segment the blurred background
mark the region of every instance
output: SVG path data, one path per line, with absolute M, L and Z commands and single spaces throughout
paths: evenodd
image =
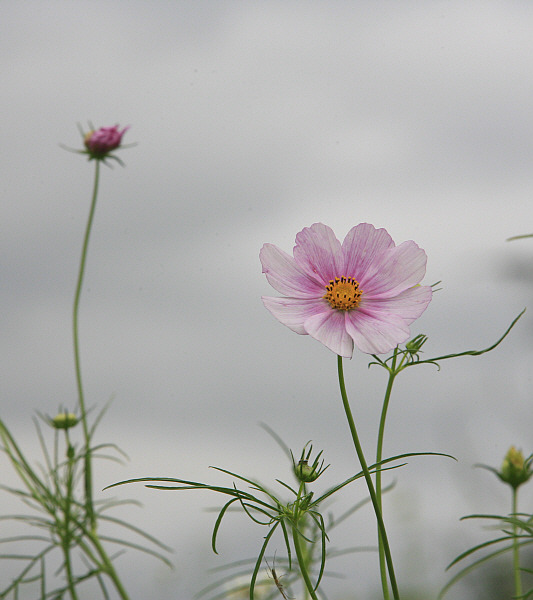
M 132 125 L 123 142 L 138 144 L 119 153 L 127 167 L 104 168 L 80 311 L 81 355 L 87 402 L 99 408 L 114 399 L 95 441 L 117 443 L 131 458 L 124 466 L 106 462 L 95 466 L 96 489 L 130 477 L 165 476 L 228 484 L 232 481 L 208 468 L 211 464 L 256 477 L 268 485 L 292 478 L 286 456 L 258 423 L 267 423 L 297 454 L 309 439 L 332 466 L 316 484 L 319 491 L 349 477 L 358 468 L 338 392 L 335 355 L 310 337 L 298 336 L 277 322 L 262 306 L 261 295 L 277 295 L 263 277 L 257 253 L 269 241 L 290 252 L 297 232 L 319 220 L 331 226 L 340 239 L 359 221 L 386 228 L 397 243 L 413 238 L 428 253 L 427 285 L 442 279 L 442 288 L 411 332 L 428 334 L 424 357 L 486 347 L 495 341 L 530 300 L 533 289 L 533 240 L 505 241 L 510 236 L 533 232 L 533 4 L 521 1 L 162 1 L 3 1 L 1 5 L 2 155 L 0 242 L 1 415 L 29 456 L 40 457 L 32 416 L 76 405 L 71 326 L 72 301 L 93 176 L 93 164 L 58 147 L 82 148 L 77 126 Z M 533 452 L 531 386 L 533 316 L 529 310 L 502 345 L 491 354 L 410 369 L 398 378 L 389 410 L 384 455 L 421 451 L 447 452 L 459 460 L 419 457 L 386 478 L 397 483 L 383 503 L 400 585 L 406 599 L 433 598 L 451 576 L 444 569 L 458 553 L 495 535 L 477 522 L 458 522 L 467 513 L 509 513 L 510 493 L 491 473 L 473 467 L 477 462 L 499 467 L 510 444 Z M 99 497 L 135 498 L 145 505 L 119 513 L 172 546 L 174 570 L 132 551 L 116 560 L 133 598 L 188 599 L 218 576 L 208 570 L 257 553 L 266 533 L 240 515 L 230 515 L 220 530 L 218 557 L 210 551 L 210 534 L 221 499 L 207 493 L 150 491 L 139 485 L 99 493 Z M 345 365 L 348 391 L 367 455 L 373 455 L 386 374 L 358 352 Z M 379 598 L 377 555 L 371 551 L 332 560 L 329 569 L 345 575 L 323 582 L 329 598 Z M 370 546 L 377 542 L 372 513 L 367 506 L 331 536 L 331 547 Z M 446 595 L 449 599 L 508 597 L 496 583 L 500 567 L 476 572 Z M 366 496 L 363 483 L 349 487 L 329 509 L 339 513 Z M 1 482 L 16 483 L 11 466 L 0 456 Z M 2 513 L 22 512 L 12 497 L 1 494 Z M 524 487 L 521 508 L 530 511 L 533 493 Z M 22 526 L 2 523 L 2 533 L 23 533 Z M 510 579 L 510 558 L 506 556 L 500 569 Z M 271 546 L 282 555 L 282 539 Z M 11 572 L 3 563 L 2 580 Z

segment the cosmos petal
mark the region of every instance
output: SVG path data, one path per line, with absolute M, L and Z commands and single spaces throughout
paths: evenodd
M 390 313 L 381 314 L 379 319 L 374 315 L 368 315 L 363 310 L 347 313 L 346 318 L 346 330 L 352 338 L 355 344 L 361 351 L 371 354 L 382 354 L 387 353 L 393 349 L 399 344 L 407 340 L 410 334 L 408 325 L 402 318 Z
M 353 353 L 353 341 L 346 330 L 345 323 L 345 313 L 328 308 L 328 310 L 310 317 L 305 321 L 304 326 L 307 333 L 322 343 L 331 350 L 337 354 L 344 357 L 351 358 Z
M 367 299 L 362 307 L 365 313 L 379 319 L 385 314 L 395 315 L 402 318 L 409 325 L 423 314 L 432 298 L 432 288 L 429 286 L 415 286 L 392 298 L 374 299 Z
M 304 326 L 306 320 L 315 315 L 326 311 L 329 307 L 325 305 L 323 300 L 292 298 L 262 297 L 263 304 L 275 318 L 295 332 L 304 335 L 308 333 Z
M 296 262 L 294 258 L 272 244 L 264 244 L 260 252 L 260 259 L 262 264 L 263 270 L 269 282 L 279 293 L 294 297 L 304 298 L 307 297 L 316 297 L 318 293 L 322 291 L 323 287 L 303 272 Z
M 296 237 L 296 245 L 293 251 L 294 257 L 299 266 L 307 273 L 325 286 L 331 280 L 338 276 L 338 273 L 343 271 L 344 263 L 341 244 L 333 232 L 330 228 L 320 223 L 316 223 L 308 228 L 304 228 Z
M 365 281 L 365 275 L 370 266 L 379 259 L 386 250 L 394 246 L 393 240 L 385 229 L 376 229 L 373 225 L 366 223 L 361 223 L 350 230 L 343 241 L 342 248 L 344 259 L 344 272 L 346 276 L 353 277 L 360 282 Z
M 407 241 L 395 247 L 388 249 L 376 260 L 372 264 L 367 271 L 364 278 L 358 280 L 361 287 L 368 296 L 377 297 L 393 297 L 419 283 L 425 275 L 427 259 L 426 253 L 411 241 Z

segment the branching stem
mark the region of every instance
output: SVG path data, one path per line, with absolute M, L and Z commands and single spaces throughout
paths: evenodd
M 380 505 L 380 501 L 377 496 L 357 432 L 347 396 L 344 379 L 342 357 L 338 355 L 338 372 L 339 382 L 342 400 L 356 452 L 363 471 L 374 510 L 378 525 L 379 534 L 388 569 L 390 582 L 394 599 L 399 600 L 399 594 L 389 545 L 385 527 L 382 517 Z

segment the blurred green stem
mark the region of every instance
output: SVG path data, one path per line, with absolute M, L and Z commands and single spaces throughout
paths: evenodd
M 512 526 L 513 538 L 513 566 L 514 574 L 515 596 L 517 598 L 522 598 L 522 589 L 521 574 L 519 554 L 518 529 L 517 525 L 513 522 Z M 512 487 L 512 516 L 516 519 L 518 503 L 518 487 Z
M 84 453 L 84 483 L 86 516 L 89 527 L 85 532 L 95 548 L 100 559 L 100 567 L 111 579 L 121 599 L 128 600 L 128 596 L 116 572 L 112 563 L 100 541 L 97 532 L 97 521 L 93 502 L 92 479 L 91 433 L 88 425 L 87 412 L 82 382 L 79 340 L 79 306 L 85 271 L 89 241 L 93 223 L 98 193 L 100 172 L 100 160 L 95 160 L 95 169 L 92 198 L 83 241 L 73 309 L 73 333 L 75 368 L 80 414 L 83 430 L 85 444 Z
M 380 504 L 374 486 L 358 436 L 351 410 L 347 396 L 344 379 L 342 357 L 338 355 L 338 373 L 339 383 L 343 404 L 356 452 L 363 471 L 374 510 L 378 525 L 379 537 L 388 567 L 389 577 L 393 595 L 395 600 L 400 598 L 395 576 L 391 553 L 384 523 L 382 518 Z
M 122 600 L 129 600 L 129 597 L 111 561 L 101 543 L 97 534 L 93 532 L 88 532 L 88 535 L 92 543 L 96 549 L 101 560 L 102 561 L 101 566 L 102 571 L 108 575 L 112 581 L 119 595 Z
M 65 436 L 67 451 L 67 471 L 64 517 L 62 541 L 62 548 L 64 556 L 69 592 L 72 600 L 77 600 L 77 594 L 76 594 L 70 554 L 71 540 L 72 533 L 71 528 L 73 524 L 71 518 L 71 507 L 73 495 L 74 473 L 74 465 L 73 452 L 74 448 L 71 445 L 68 432 L 68 429 L 65 429 Z
M 96 160 L 92 199 L 83 242 L 73 309 L 73 334 L 75 369 L 79 406 L 84 435 L 85 443 L 84 485 L 85 493 L 85 508 L 91 529 L 95 531 L 96 525 L 92 494 L 92 476 L 91 461 L 90 434 L 87 419 L 87 414 L 82 382 L 78 324 L 79 318 L 79 306 L 85 270 L 89 240 L 95 213 L 99 182 L 100 166 L 100 161 Z

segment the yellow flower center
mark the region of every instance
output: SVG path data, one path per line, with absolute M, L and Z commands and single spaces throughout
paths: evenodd
M 354 279 L 350 277 L 336 278 L 330 281 L 326 287 L 327 293 L 323 296 L 328 302 L 333 309 L 348 311 L 355 308 L 359 305 L 362 293 L 362 290 L 359 289 L 359 283 Z

